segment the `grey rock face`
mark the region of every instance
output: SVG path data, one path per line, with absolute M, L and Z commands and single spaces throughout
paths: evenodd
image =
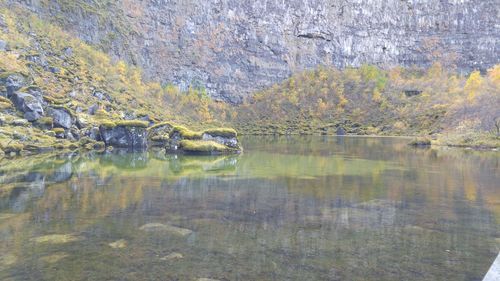
M 46 19 L 62 21 L 58 23 L 90 43 L 98 44 L 113 56 L 143 67 L 148 78 L 158 78 L 165 83 L 173 83 L 185 88 L 191 85 L 204 86 L 213 97 L 235 102 L 249 93 L 285 79 L 294 72 L 321 65 L 331 65 L 339 67 L 356 66 L 366 63 L 382 65 L 427 65 L 440 58 L 446 61 L 455 60 L 460 70 L 485 69 L 499 62 L 500 28 L 498 13 L 500 8 L 497 0 L 384 0 L 290 0 L 286 1 L 268 0 L 247 1 L 243 0 L 185 0 L 181 1 L 159 0 L 132 1 L 126 0 L 116 1 L 100 8 L 114 16 L 103 17 L 83 9 L 78 5 L 64 8 L 60 1 L 52 1 L 45 5 L 40 1 L 8 0 L 6 3 L 26 6 Z M 90 5 L 94 5 L 94 1 L 80 0 Z
M 119 126 L 112 128 L 102 126 L 99 128 L 102 139 L 106 145 L 116 147 L 122 148 L 139 149 L 143 149 L 147 148 L 147 133 L 146 128 L 127 126 Z
M 29 94 L 17 92 L 13 94 L 11 99 L 16 108 L 20 111 L 24 113 L 24 117 L 29 121 L 34 121 L 40 119 L 44 115 L 44 111 L 40 100 Z
M 48 113 L 49 116 L 53 118 L 53 123 L 55 127 L 58 127 L 68 129 L 72 126 L 74 122 L 74 118 L 72 116 L 66 109 L 62 108 L 49 108 Z
M 237 148 L 239 147 L 237 138 L 235 137 L 230 137 L 216 136 L 208 134 L 204 133 L 206 134 L 203 134 L 202 139 L 206 141 L 214 141 L 220 144 L 222 144 L 232 148 Z
M 14 73 L 10 73 L 12 74 L 4 74 L 4 75 L 0 77 L 0 85 L 4 85 L 6 87 L 7 91 L 7 96 L 9 97 L 16 91 L 17 91 L 28 84 L 25 77 L 20 74 Z

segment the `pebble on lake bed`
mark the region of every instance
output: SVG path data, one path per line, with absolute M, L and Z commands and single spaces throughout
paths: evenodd
M 47 235 L 33 238 L 31 238 L 30 241 L 38 243 L 58 244 L 62 244 L 79 241 L 83 239 L 82 238 L 71 234 L 55 234 L 51 235 Z
M 182 259 L 185 257 L 180 253 L 174 252 L 170 254 L 160 259 L 161 260 L 166 261 L 173 260 Z
M 164 232 L 175 235 L 180 236 L 186 236 L 190 235 L 193 231 L 188 229 L 176 227 L 174 226 L 158 223 L 150 223 L 144 225 L 140 227 L 140 231 L 141 230 L 148 232 Z
M 47 263 L 56 263 L 61 260 L 69 256 L 68 254 L 62 252 L 60 253 L 56 253 L 52 255 L 41 257 L 40 260 Z
M 119 239 L 121 240 L 118 240 L 114 242 L 107 244 L 112 248 L 117 249 L 121 249 L 127 247 L 127 241 L 123 239 Z

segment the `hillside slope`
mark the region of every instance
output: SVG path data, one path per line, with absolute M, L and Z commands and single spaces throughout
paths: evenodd
M 91 149 L 104 146 L 100 141 L 106 144 L 129 146 L 145 146 L 148 127 L 166 121 L 177 123 L 189 123 L 200 124 L 199 119 L 207 126 L 211 124 L 212 115 L 224 116 L 223 110 L 218 112 L 219 106 L 211 101 L 202 90 L 191 89 L 182 93 L 174 87 L 163 87 L 158 83 L 144 82 L 140 69 L 130 67 L 122 61 L 113 60 L 103 53 L 86 44 L 55 26 L 41 20 L 35 15 L 22 9 L 8 9 L 0 5 L 0 100 L 0 149 L 7 154 L 31 153 L 47 150 L 84 147 Z M 172 134 L 176 125 L 162 126 Z M 168 137 L 164 131 L 163 142 Z

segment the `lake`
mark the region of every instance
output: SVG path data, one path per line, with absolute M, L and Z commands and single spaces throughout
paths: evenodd
M 500 152 L 439 148 L 415 148 L 407 146 L 408 138 L 325 137 L 242 137 L 244 154 L 236 156 L 198 156 L 166 155 L 162 152 L 97 154 L 41 155 L 0 162 L 0 280 L 309 280 L 481 280 L 500 250 Z

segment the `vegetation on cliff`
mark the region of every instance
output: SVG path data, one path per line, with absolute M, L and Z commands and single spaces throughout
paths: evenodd
M 433 135 L 444 144 L 464 144 L 471 146 L 500 147 L 500 65 L 495 66 L 483 75 L 476 71 L 467 76 L 459 74 L 451 68 L 445 68 L 438 62 L 428 69 L 395 67 L 385 70 L 370 65 L 342 70 L 322 67 L 295 75 L 286 81 L 254 95 L 238 108 L 235 122 L 242 132 L 257 134 L 334 134 L 339 130 L 348 134 L 391 135 Z M 446 140 L 444 136 L 454 136 Z
M 32 14 L 21 9 L 7 9 L 0 7 L 0 71 L 0 149 L 7 154 L 31 153 L 58 148 L 68 148 L 75 149 L 81 146 L 85 148 L 103 147 L 98 142 L 102 140 L 111 142 L 125 136 L 131 141 L 141 139 L 140 145 L 144 143 L 144 134 L 139 138 L 131 135 L 127 128 L 146 128 L 166 120 L 179 124 L 195 124 L 196 128 L 216 125 L 212 116 L 225 116 L 217 108 L 217 104 L 209 99 L 202 89 L 191 89 L 185 93 L 174 89 L 170 86 L 162 87 L 159 83 L 145 81 L 142 77 L 140 69 L 116 60 L 75 38 L 55 26 L 42 21 Z M 186 134 L 191 131 L 177 125 Z M 140 130 L 132 134 L 143 134 Z M 83 138 L 90 141 L 82 141 L 78 141 Z M 129 144 L 119 143 L 125 147 Z

